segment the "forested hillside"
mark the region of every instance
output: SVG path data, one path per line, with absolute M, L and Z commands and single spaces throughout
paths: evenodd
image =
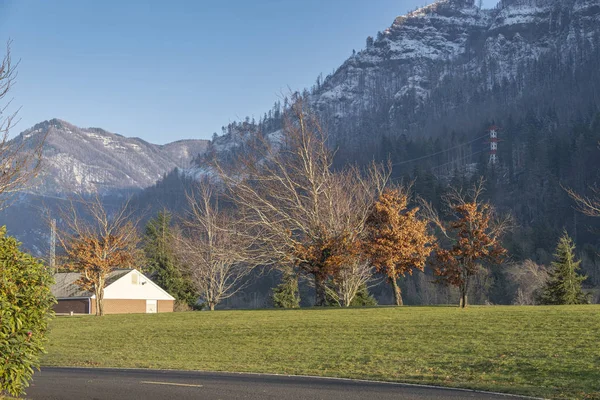
M 481 283 L 479 302 L 510 303 L 515 299 L 517 289 L 506 273 L 510 264 L 528 260 L 547 266 L 559 236 L 565 228 L 576 241 L 588 289 L 600 286 L 600 268 L 598 222 L 577 212 L 565 188 L 584 194 L 599 180 L 600 156 L 600 33 L 600 0 L 505 0 L 492 10 L 479 9 L 473 0 L 441 0 L 395 19 L 390 27 L 366 39 L 365 47 L 352 54 L 332 75 L 318 77 L 314 85 L 299 93 L 292 93 L 258 119 L 250 118 L 227 125 L 207 144 L 178 142 L 160 148 L 98 130 L 82 130 L 58 120 L 23 133 L 22 138 L 49 129 L 57 139 L 78 135 L 93 154 L 98 150 L 87 142 L 100 140 L 108 151 L 89 160 L 111 165 L 109 173 L 105 165 L 74 165 L 47 173 L 47 182 L 66 182 L 63 187 L 148 187 L 133 197 L 132 205 L 147 219 L 166 208 L 180 215 L 186 207 L 186 194 L 201 177 L 214 174 L 212 163 L 228 166 L 253 152 L 251 144 L 260 138 L 276 146 L 283 138 L 284 115 L 298 98 L 317 115 L 328 136 L 328 147 L 335 152 L 334 169 L 352 165 L 364 166 L 372 161 L 392 163 L 392 182 L 413 182 L 414 197 L 422 197 L 441 210 L 443 195 L 451 188 L 471 186 L 482 175 L 486 180 L 486 197 L 501 213 L 513 215 L 516 227 L 504 239 L 510 256 L 502 266 L 492 268 Z M 452 295 L 432 285 L 430 276 L 419 274 L 404 281 L 407 303 L 440 302 Z M 254 293 L 253 303 L 267 302 L 269 290 L 279 277 L 270 276 L 244 292 L 241 297 Z M 29 227 L 21 239 L 42 254 L 47 239 L 41 227 Z M 114 168 L 108 160 L 135 154 L 162 154 L 143 161 L 143 171 L 136 167 L 139 162 L 126 161 L 127 168 Z M 498 126 L 497 163 L 490 163 L 489 126 Z M 164 172 L 166 163 L 182 166 L 197 152 L 193 166 Z M 20 204 L 27 214 L 54 201 L 47 199 L 36 204 Z M 52 153 L 56 141 L 50 134 L 50 159 L 54 165 L 65 157 Z M 386 286 L 372 289 L 385 302 L 391 298 Z M 123 191 L 106 201 L 114 202 L 128 194 Z M 35 233 L 39 240 L 32 242 L 26 237 Z
M 293 95 L 303 97 L 318 114 L 329 137 L 329 146 L 336 151 L 335 165 L 366 164 L 372 160 L 392 162 L 394 180 L 415 181 L 414 192 L 439 206 L 441 197 L 449 187 L 468 186 L 481 175 L 487 179 L 486 197 L 502 211 L 513 215 L 517 226 L 506 240 L 512 263 L 528 259 L 547 265 L 559 235 L 565 228 L 576 240 L 590 288 L 600 284 L 599 236 L 592 229 L 599 223 L 576 212 L 565 188 L 584 193 L 597 181 L 600 164 L 600 70 L 600 2 L 596 0 L 533 0 L 503 1 L 493 10 L 480 10 L 472 1 L 442 0 L 396 19 L 391 26 L 367 41 L 365 49 L 354 53 L 333 75 L 318 78 L 314 87 Z M 146 192 L 149 198 L 162 195 L 164 202 L 180 206 L 179 195 L 189 178 L 209 173 L 211 159 L 226 164 L 249 152 L 249 139 L 258 135 L 273 143 L 279 140 L 285 112 L 291 100 L 283 99 L 257 121 L 249 119 L 223 127 L 222 135 L 214 138 L 206 153 L 196 158 L 197 168 L 172 175 Z M 493 270 L 482 300 L 510 303 L 513 296 L 504 273 Z M 489 164 L 488 127 L 499 126 L 498 163 Z M 413 283 L 414 301 L 420 301 L 418 283 Z

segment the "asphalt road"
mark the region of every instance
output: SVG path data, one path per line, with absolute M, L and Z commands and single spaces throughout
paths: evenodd
M 63 368 L 43 368 L 35 374 L 31 387 L 27 391 L 26 399 L 39 400 L 105 400 L 143 400 L 176 399 L 180 400 L 193 399 L 279 399 L 291 400 L 298 399 L 350 400 L 359 399 L 404 399 L 408 400 L 475 399 L 508 399 L 512 397 L 468 391 L 461 391 L 404 385 L 347 380 L 287 376 L 184 371 Z

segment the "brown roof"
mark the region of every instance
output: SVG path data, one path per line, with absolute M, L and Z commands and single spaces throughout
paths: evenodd
M 76 272 L 70 272 L 68 273 L 58 273 L 54 274 L 55 283 L 51 287 L 52 294 L 57 298 L 89 297 L 93 296 L 93 293 L 83 289 L 75 283 L 81 276 L 81 274 Z M 131 269 L 117 269 L 108 274 L 105 287 L 107 287 L 118 279 L 131 271 Z

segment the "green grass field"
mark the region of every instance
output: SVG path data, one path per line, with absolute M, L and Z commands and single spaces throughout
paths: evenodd
M 138 315 L 59 317 L 52 322 L 47 354 L 43 359 L 43 366 L 127 367 L 302 374 L 432 384 L 555 398 L 600 398 L 600 306 L 513 307 L 471 307 L 465 310 L 448 307 L 429 307 L 231 311 Z

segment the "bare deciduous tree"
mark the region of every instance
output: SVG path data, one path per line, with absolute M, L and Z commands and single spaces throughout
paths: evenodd
M 568 194 L 575 202 L 577 207 L 577 210 L 585 215 L 592 217 L 600 217 L 600 188 L 596 186 L 592 186 L 588 189 L 590 189 L 591 195 L 588 196 L 577 193 L 572 189 L 563 186 L 563 188 Z
M 187 196 L 189 210 L 182 222 L 182 230 L 175 235 L 176 251 L 187 271 L 196 289 L 211 311 L 215 309 L 216 305 L 229 298 L 245 287 L 245 279 L 255 266 L 253 253 L 254 241 L 249 235 L 245 235 L 240 229 L 239 219 L 234 215 L 233 210 L 221 210 L 209 182 L 205 181 L 198 185 L 198 190 L 190 192 Z
M 110 273 L 118 269 L 131 268 L 137 268 L 142 255 L 138 247 L 140 240 L 137 230 L 138 219 L 134 217 L 128 202 L 114 212 L 109 212 L 98 195 L 90 200 L 86 200 L 81 197 L 77 199 L 71 199 L 66 207 L 61 208 L 60 215 L 64 227 L 57 231 L 57 240 L 65 254 L 63 267 L 71 271 L 81 273 L 81 277 L 76 283 L 83 288 L 94 293 L 95 297 L 96 315 L 100 316 L 104 315 L 104 290 L 107 278 Z
M 332 170 L 333 154 L 327 147 L 327 138 L 316 117 L 304 108 L 302 100 L 298 98 L 287 113 L 283 131 L 278 141 L 258 138 L 249 156 L 242 158 L 238 166 L 231 172 L 220 169 L 222 177 L 231 191 L 231 197 L 242 214 L 246 229 L 259 239 L 263 265 L 295 265 L 300 271 L 314 278 L 317 306 L 324 305 L 326 300 L 325 291 L 327 280 L 337 275 L 344 265 L 354 265 L 355 248 L 360 247 L 360 240 L 371 203 L 383 189 L 389 176 L 388 170 L 374 164 L 365 175 L 356 167 L 337 172 Z
M 10 100 L 0 107 L 0 209 L 6 207 L 12 195 L 25 187 L 40 172 L 41 166 L 43 145 L 45 140 L 45 136 L 41 136 L 27 142 L 23 137 L 19 140 L 10 140 L 10 129 L 15 126 L 18 111 L 9 112 Z M 13 63 L 11 57 L 11 41 L 7 45 L 6 53 L 0 65 L 0 101 L 4 101 L 15 81 L 17 64 Z
M 364 172 L 355 167 L 350 167 L 345 170 L 336 172 L 332 176 L 331 192 L 333 215 L 329 222 L 333 232 L 338 232 L 336 239 L 337 255 L 331 258 L 332 262 L 336 264 L 335 271 L 332 276 L 331 285 L 333 289 L 329 294 L 341 306 L 349 306 L 361 287 L 373 279 L 373 269 L 367 257 L 367 223 L 373 203 L 382 192 L 388 180 L 388 169 L 372 163 L 368 170 Z
M 340 306 L 349 307 L 356 296 L 361 287 L 368 284 L 373 278 L 373 268 L 365 257 L 355 257 L 342 265 L 337 273 L 333 278 L 332 282 L 334 290 L 329 295 L 336 300 Z
M 513 304 L 522 305 L 531 305 L 536 304 L 541 292 L 547 281 L 549 276 L 547 269 L 537 264 L 531 260 L 526 260 L 521 263 L 511 265 L 507 270 L 507 274 L 510 280 L 516 287 L 516 297 Z
M 575 201 L 577 206 L 577 210 L 586 215 L 592 217 L 600 217 L 600 189 L 597 187 L 591 187 L 590 190 L 593 193 L 589 196 L 580 195 L 573 190 L 569 188 L 565 189 L 571 198 Z

